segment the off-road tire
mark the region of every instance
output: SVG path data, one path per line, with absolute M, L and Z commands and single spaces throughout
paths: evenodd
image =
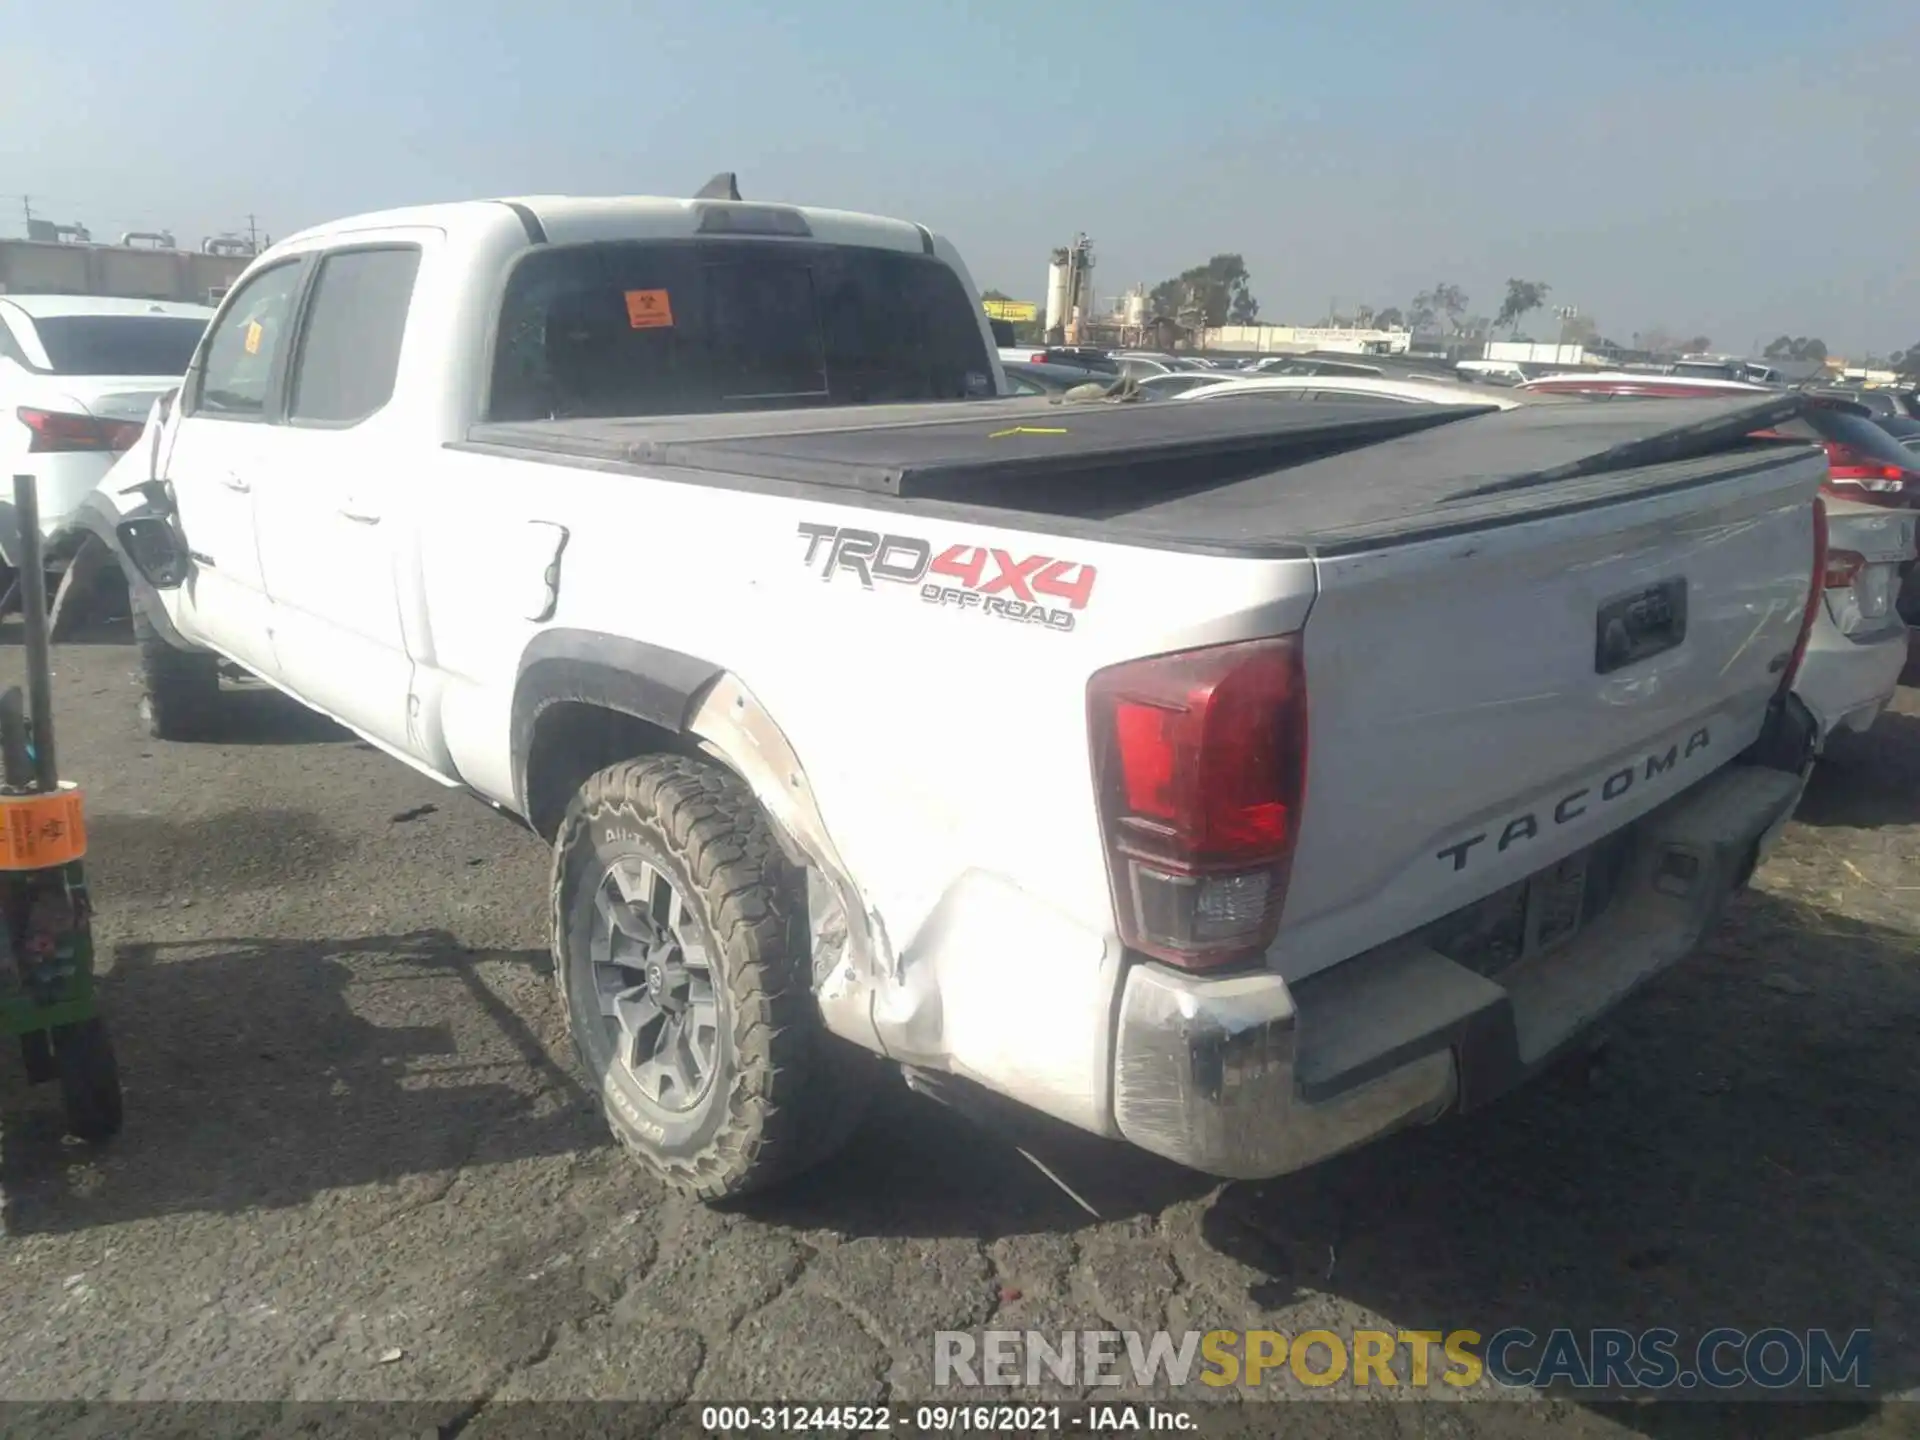
M 180 650 L 167 642 L 158 632 L 137 602 L 133 607 L 132 628 L 139 661 L 141 686 L 140 715 L 148 735 L 164 741 L 192 741 L 209 737 L 217 728 L 220 697 L 218 658 L 210 652 Z
M 556 838 L 551 876 L 553 957 L 574 1047 L 613 1133 L 623 1146 L 672 1187 L 711 1203 L 759 1191 L 799 1174 L 837 1151 L 856 1129 L 879 1078 L 876 1058 L 825 1030 L 812 989 L 811 932 L 807 922 L 805 872 L 787 860 L 747 785 L 718 764 L 664 754 L 614 764 L 590 778 L 570 802 Z M 601 1023 L 588 944 L 595 895 L 610 864 L 623 857 L 641 858 L 672 883 L 704 932 L 719 1012 L 716 1074 L 702 1101 L 677 1117 L 653 1108 L 613 1057 Z

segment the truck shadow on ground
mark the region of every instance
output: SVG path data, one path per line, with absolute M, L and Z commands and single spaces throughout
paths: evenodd
M 259 683 L 224 682 L 217 708 L 211 713 L 209 725 L 198 743 L 231 746 L 305 745 L 358 742 L 349 730 L 279 691 Z
M 1815 769 L 1794 818 L 1800 823 L 1821 827 L 1872 828 L 1920 825 L 1920 716 L 1890 710 L 1881 714 L 1865 736 L 1841 729 L 1829 739 L 1827 753 Z
M 1716 940 L 1626 1008 L 1596 1076 L 1584 1064 L 1563 1066 L 1477 1115 L 1398 1135 L 1290 1178 L 1219 1186 L 1200 1221 L 1202 1239 L 1241 1279 L 1211 1298 L 1240 1324 L 1287 1327 L 1287 1306 L 1332 1295 L 1407 1329 L 1480 1331 L 1672 1327 L 1690 1342 L 1716 1326 L 1875 1332 L 1870 1383 L 1880 1395 L 1920 1384 L 1920 1255 L 1912 1244 L 1913 1195 L 1920 1192 L 1920 1075 L 1911 1046 L 1920 1028 L 1920 978 L 1914 934 L 1861 923 L 1760 892 L 1739 899 Z M 918 1102 L 879 1118 L 840 1162 L 756 1209 L 768 1219 L 861 1233 L 1000 1237 L 1097 1223 L 1014 1152 L 1004 1133 L 983 1145 L 966 1120 Z M 1022 1138 L 1108 1220 L 1121 1220 L 1214 1191 L 1215 1183 L 1082 1138 L 1056 1149 Z M 1765 1405 L 1733 1427 L 1744 1435 L 1813 1436 L 1860 1422 L 1860 1408 Z M 1615 1421 L 1649 1437 L 1731 1433 L 1718 1406 L 1603 1407 Z
M 1669 1327 L 1692 1340 L 1716 1326 L 1876 1331 L 1871 1380 L 1876 1392 L 1902 1391 L 1920 1380 L 1909 1338 L 1920 1328 L 1920 1258 L 1912 1246 L 1912 1198 L 1920 1184 L 1920 1076 L 1911 1054 L 1920 1014 L 1915 935 L 1856 922 L 1762 893 L 1743 897 L 1717 941 L 1638 1000 L 1623 1018 L 1597 1090 L 1560 1075 L 1468 1119 L 1404 1135 L 1283 1181 L 1226 1187 L 1207 1215 L 1203 1234 L 1214 1249 L 1268 1275 L 1257 1298 L 1280 1306 L 1309 1291 L 1337 1294 L 1409 1328 L 1548 1331 Z M 1818 1434 L 1847 1421 L 1772 1405 L 1765 1431 L 1743 1424 L 1743 1434 Z M 1700 1406 L 1632 1412 L 1631 1427 L 1649 1435 L 1692 1435 Z
M 233 939 L 120 946 L 100 987 L 123 1073 L 128 1121 L 122 1135 L 96 1150 L 64 1140 L 56 1086 L 25 1091 L 13 1042 L 0 1055 L 0 1170 L 13 1234 L 68 1232 L 187 1212 L 233 1213 L 304 1205 L 340 1187 L 381 1185 L 399 1202 L 444 1186 L 464 1167 L 581 1151 L 604 1143 L 604 1132 L 573 1077 L 552 1059 L 533 1031 L 478 973 L 478 963 L 546 971 L 545 952 L 470 953 L 442 931 L 323 943 Z M 420 1017 L 418 1023 L 375 1023 L 360 1012 L 371 1003 L 385 1016 Z

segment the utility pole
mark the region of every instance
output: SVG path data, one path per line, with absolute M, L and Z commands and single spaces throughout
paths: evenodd
M 258 254 L 258 248 L 257 232 L 254 215 L 250 212 L 248 216 L 248 232 L 250 248 L 254 253 Z
M 24 215 L 27 227 L 27 232 L 30 236 L 33 217 L 30 200 L 30 196 L 22 194 L 21 198 Z

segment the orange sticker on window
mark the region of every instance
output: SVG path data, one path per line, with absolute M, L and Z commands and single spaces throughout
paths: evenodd
M 244 338 L 244 348 L 247 354 L 257 354 L 263 337 L 263 327 L 259 321 L 253 321 L 248 324 Z
M 674 324 L 668 291 L 663 289 L 627 290 L 624 295 L 630 326 L 634 329 L 670 327 Z

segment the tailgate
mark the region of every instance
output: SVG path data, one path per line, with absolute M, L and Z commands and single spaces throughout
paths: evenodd
M 1557 499 L 1589 490 L 1596 503 L 1553 515 L 1407 544 L 1324 556 L 1304 642 L 1311 735 L 1302 830 L 1275 960 L 1292 979 L 1414 930 L 1579 852 L 1712 773 L 1756 738 L 1800 628 L 1812 566 L 1812 498 L 1826 470 L 1819 451 L 1736 452 L 1662 465 L 1609 479 L 1554 482 Z

